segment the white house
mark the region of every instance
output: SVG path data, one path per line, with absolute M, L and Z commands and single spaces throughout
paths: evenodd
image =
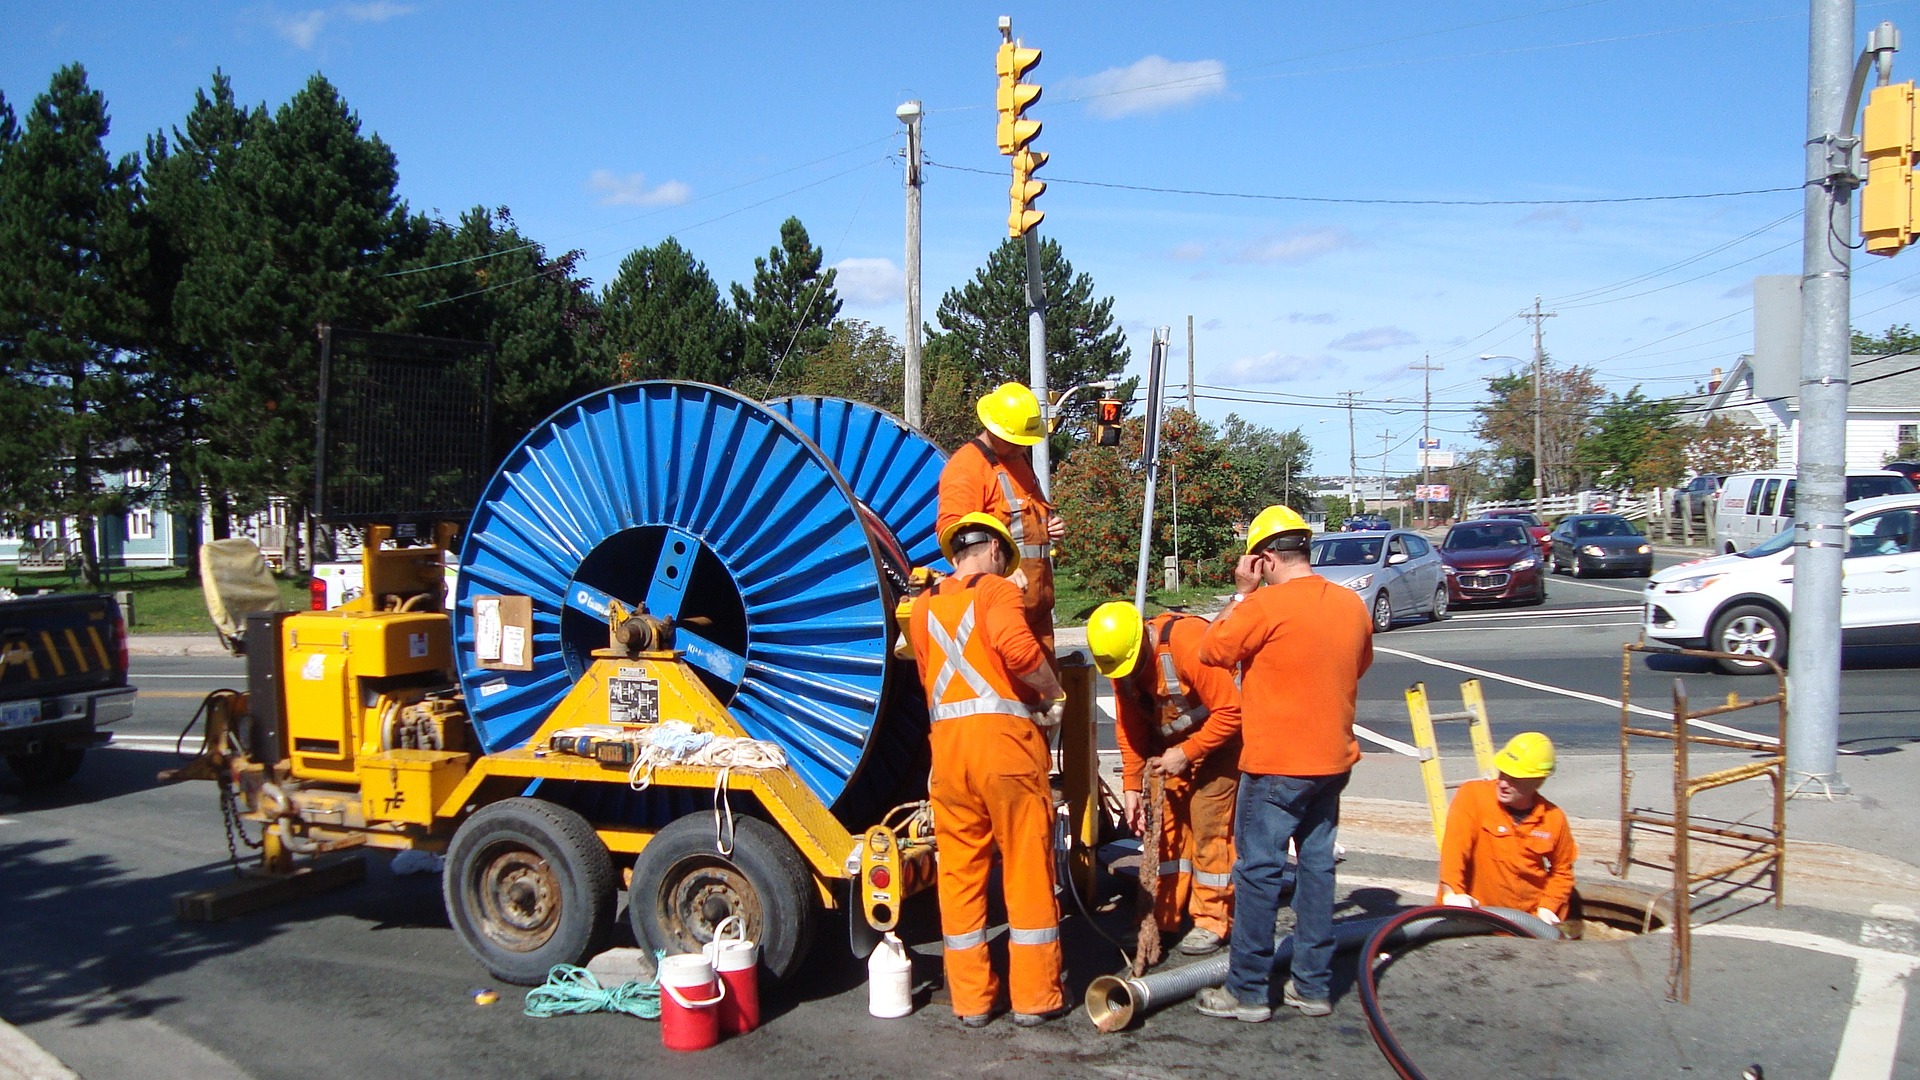
M 1878 469 L 1902 442 L 1920 441 L 1920 354 L 1889 355 L 1854 355 L 1851 359 L 1846 442 L 1847 468 L 1851 471 Z M 1718 413 L 1768 430 L 1774 437 L 1777 467 L 1792 468 L 1797 465 L 1798 394 L 1768 399 L 1755 392 L 1752 356 L 1743 356 L 1709 391 L 1702 402 L 1701 418 Z

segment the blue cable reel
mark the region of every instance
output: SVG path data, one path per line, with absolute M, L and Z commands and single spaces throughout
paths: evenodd
M 916 757 L 924 760 L 925 713 L 910 663 L 891 658 L 895 550 L 922 556 L 931 533 L 941 454 L 930 442 L 876 409 L 834 399 L 796 399 L 767 406 L 717 387 L 683 382 L 643 382 L 592 393 L 559 410 L 513 449 L 487 486 L 462 541 L 452 624 L 458 667 L 476 735 L 486 751 L 523 745 L 590 665 L 592 650 L 605 646 L 609 600 L 677 620 L 676 643 L 689 663 L 748 733 L 780 744 L 802 782 L 844 819 L 864 823 L 896 801 Z M 544 784 L 539 793 L 600 819 L 655 824 L 710 805 L 710 797 L 656 788 L 638 794 L 616 784 Z M 482 669 L 473 653 L 473 599 L 482 595 L 528 595 L 533 608 L 530 671 Z M 808 431 L 830 438 L 861 480 L 862 496 Z M 868 455 L 889 456 L 898 466 L 861 468 Z

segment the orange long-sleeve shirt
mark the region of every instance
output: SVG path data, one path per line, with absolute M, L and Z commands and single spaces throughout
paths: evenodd
M 1162 616 L 1148 622 L 1140 656 L 1132 673 L 1113 682 L 1117 712 L 1116 739 L 1121 754 L 1123 791 L 1141 791 L 1145 759 L 1178 744 L 1194 767 L 1216 752 L 1237 753 L 1241 718 L 1240 692 L 1229 671 L 1200 663 L 1199 648 L 1209 623 L 1203 618 Z M 1172 656 L 1178 680 L 1186 687 L 1189 700 L 1210 710 L 1204 724 L 1184 735 L 1166 739 L 1159 736 L 1158 703 L 1162 696 L 1162 674 L 1158 657 L 1160 624 L 1170 617 L 1173 621 L 1166 649 Z
M 1543 907 L 1565 919 L 1574 885 L 1573 866 L 1579 852 L 1563 810 L 1541 797 L 1528 813 L 1516 819 L 1499 802 L 1493 780 L 1472 780 L 1460 786 L 1449 809 L 1441 853 L 1440 881 L 1443 889 L 1472 896 L 1481 906 L 1510 907 L 1530 914 Z
M 1348 771 L 1361 756 L 1353 730 L 1358 681 L 1372 663 L 1371 622 L 1365 605 L 1354 591 L 1313 574 L 1260 588 L 1209 627 L 1198 652 L 1204 664 L 1227 669 L 1242 667 L 1242 772 L 1261 775 L 1328 776 Z
M 1005 471 L 1017 497 L 1023 504 L 1023 542 L 1030 546 L 1046 546 L 1051 506 L 1040 494 L 1040 487 L 1029 458 L 1024 454 L 996 455 L 998 466 L 990 460 L 979 439 L 974 439 L 957 449 L 943 469 L 940 479 L 936 529 L 941 531 L 967 513 L 982 512 L 991 514 L 1012 527 L 1012 513 L 997 475 L 998 471 Z

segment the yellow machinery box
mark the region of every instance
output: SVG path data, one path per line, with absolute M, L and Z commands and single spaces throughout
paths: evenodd
M 354 756 L 364 741 L 362 718 L 373 703 L 360 701 L 359 680 L 440 672 L 453 681 L 449 619 L 438 612 L 379 613 L 338 609 L 292 615 L 285 620 L 283 646 L 285 722 L 295 776 L 349 782 L 354 780 Z
M 433 812 L 452 792 L 466 775 L 467 754 L 450 751 L 398 749 L 363 757 L 360 762 L 361 793 L 363 812 L 369 822 L 392 821 L 431 826 L 434 819 Z

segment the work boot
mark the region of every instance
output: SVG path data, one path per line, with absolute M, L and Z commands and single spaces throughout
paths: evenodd
M 989 1025 L 994 1017 L 992 1012 L 957 1017 L 959 1024 L 965 1029 L 980 1029 Z
M 1282 998 L 1283 1004 L 1299 1011 L 1303 1016 L 1322 1017 L 1330 1015 L 1332 1010 L 1330 1000 L 1323 998 L 1306 998 L 1297 994 L 1292 980 L 1288 979 L 1284 984 Z
M 1270 1020 L 1273 1010 L 1266 1004 L 1246 1004 L 1237 1000 L 1229 990 L 1223 986 L 1202 989 L 1195 998 L 1196 1008 L 1205 1015 L 1220 1018 L 1226 1018 L 1255 1023 Z
M 1017 1027 L 1028 1028 L 1037 1027 L 1050 1021 L 1066 1015 L 1070 1010 L 1068 1006 L 1063 1005 L 1058 1008 L 1037 1014 L 1015 1012 L 1011 1014 L 1012 1023 Z
M 1212 954 L 1220 949 L 1224 940 L 1221 935 L 1207 928 L 1196 925 L 1178 942 L 1177 949 L 1182 955 L 1199 956 Z

